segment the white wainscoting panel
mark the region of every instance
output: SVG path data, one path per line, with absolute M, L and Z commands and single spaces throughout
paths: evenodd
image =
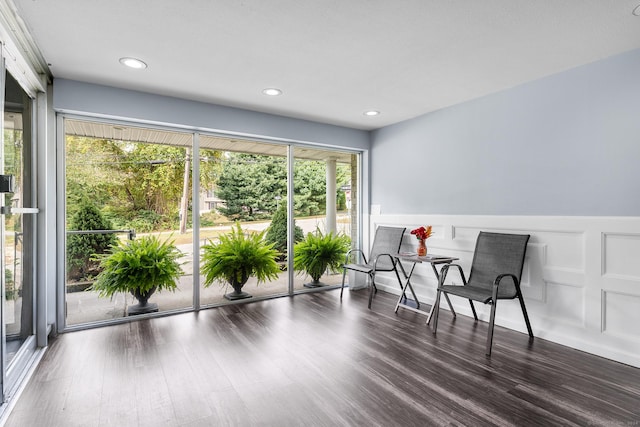
M 640 340 L 640 309 L 640 295 L 632 295 L 608 291 L 603 291 L 603 312 L 604 310 L 603 333 L 610 334 L 625 339 Z
M 640 235 L 633 234 L 611 233 L 603 233 L 603 244 L 602 259 L 603 275 L 613 277 L 630 280 L 634 280 L 640 282 L 640 263 L 636 255 L 640 252 Z
M 436 215 L 372 215 L 369 219 L 371 237 L 379 225 L 407 227 L 401 250 L 415 250 L 418 242 L 409 231 L 422 225 L 432 225 L 436 234 L 427 241 L 428 253 L 456 256 L 468 275 L 478 232 L 483 231 L 531 234 L 522 279 L 522 289 L 535 336 L 635 366 L 640 367 L 640 257 L 640 217 L 549 217 L 527 216 L 458 216 Z M 430 265 L 418 264 L 412 282 L 420 300 L 430 305 L 435 299 L 437 283 Z M 526 333 L 525 323 L 517 300 L 509 301 L 500 300 L 496 315 L 496 324 Z M 379 274 L 376 279 L 379 289 L 399 295 L 399 286 L 393 274 Z M 450 297 L 457 313 L 472 316 L 468 301 L 455 297 Z M 478 315 L 484 322 L 488 319 L 489 307 L 476 303 Z M 447 282 L 462 284 L 459 276 L 451 269 Z M 448 310 L 448 305 L 442 300 L 441 309 Z M 528 340 L 523 335 L 523 346 Z

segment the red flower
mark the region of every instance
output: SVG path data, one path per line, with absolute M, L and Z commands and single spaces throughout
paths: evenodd
M 426 227 L 422 226 L 420 227 L 411 231 L 411 234 L 417 236 L 415 237 L 419 240 L 425 240 L 431 236 L 432 232 L 432 226 L 430 225 Z

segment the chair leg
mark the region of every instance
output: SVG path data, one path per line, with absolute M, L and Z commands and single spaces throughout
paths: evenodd
M 486 347 L 486 356 L 491 356 L 492 343 L 493 337 L 494 326 L 496 307 L 496 300 L 494 300 L 491 304 L 491 309 L 489 326 Z
M 374 292 L 374 290 L 372 286 L 369 293 L 368 308 L 369 309 L 371 309 L 373 296 Z
M 437 295 L 432 308 L 433 314 L 432 319 L 433 323 L 432 328 L 433 335 L 436 335 L 439 313 L 439 309 L 441 294 L 442 291 L 439 288 L 437 291 Z
M 377 289 L 375 285 L 375 274 L 372 274 L 371 276 L 370 274 L 371 286 L 369 295 L 368 308 L 371 309 L 372 302 L 374 291 L 377 293 Z
M 518 297 L 523 313 L 528 332 L 530 339 L 534 337 L 530 323 L 526 309 L 523 297 L 520 291 L 518 291 Z
M 347 268 L 343 268 L 343 274 L 341 290 L 340 295 L 340 299 L 342 300 L 344 288 L 345 282 Z
M 475 321 L 478 321 L 478 317 L 472 300 L 469 299 L 469 301 L 474 317 Z

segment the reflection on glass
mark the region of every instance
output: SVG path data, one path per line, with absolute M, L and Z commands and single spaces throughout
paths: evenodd
M 8 213 L 2 216 L 4 223 L 4 274 L 5 296 L 4 307 L 6 331 L 6 340 L 8 363 L 10 363 L 25 339 L 33 334 L 32 312 L 30 304 L 33 297 L 30 276 L 25 277 L 25 262 L 24 257 L 25 239 L 29 239 L 31 235 L 31 229 L 25 231 L 22 214 Z M 4 161 L 4 174 L 13 176 L 15 180 L 15 192 L 3 194 L 4 200 L 3 206 L 17 208 L 24 206 L 24 164 L 22 120 L 22 114 L 15 112 L 5 112 L 5 123 L 3 155 Z
M 2 219 L 2 281 L 4 288 L 4 297 L 3 306 L 6 335 L 2 336 L 6 357 L 6 367 L 10 367 L 18 362 L 17 353 L 34 333 L 33 303 L 34 299 L 34 274 L 33 276 L 35 215 L 18 213 L 12 210 L 33 206 L 32 165 L 31 100 L 12 76 L 6 72 L 4 113 L 3 142 L 0 147 L 1 173 L 12 176 L 14 181 L 13 191 L 2 193 L 3 214 Z
M 2 203 L 4 210 L 1 227 L 2 231 L 2 276 L 5 297 L 3 303 L 5 327 L 5 334 L 2 338 L 6 356 L 6 363 L 5 367 L 9 368 L 19 362 L 18 352 L 34 334 L 34 277 L 33 264 L 35 215 L 12 212 L 13 209 L 33 206 L 32 169 L 31 100 L 10 73 L 6 73 L 5 90 L 3 143 L 0 147 L 1 173 L 13 176 L 15 186 L 12 193 L 2 193 Z M 8 382 L 13 381 L 7 377 Z

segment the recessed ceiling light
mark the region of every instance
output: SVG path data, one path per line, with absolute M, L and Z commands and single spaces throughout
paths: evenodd
M 282 94 L 282 92 L 280 89 L 274 88 L 266 88 L 262 90 L 263 94 L 270 96 L 277 96 Z
M 635 7 L 632 13 L 636 16 L 640 16 L 640 3 L 639 5 Z
M 380 112 L 379 111 L 371 110 L 369 111 L 365 111 L 363 114 L 367 116 L 376 116 L 380 114 Z
M 144 62 L 138 59 L 129 57 L 124 57 L 119 59 L 119 62 L 124 65 L 131 68 L 138 69 L 143 69 L 147 68 L 147 64 Z

